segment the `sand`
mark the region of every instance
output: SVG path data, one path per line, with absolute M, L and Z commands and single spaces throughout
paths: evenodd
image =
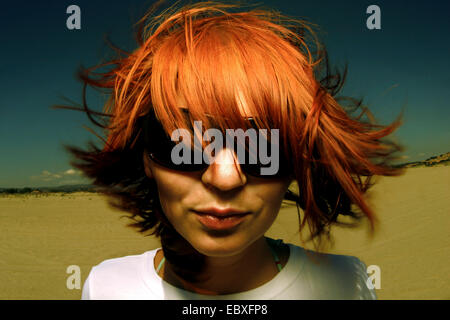
M 81 289 L 68 289 L 66 281 L 70 275 L 66 271 L 70 265 L 80 266 L 82 286 L 92 266 L 106 259 L 139 253 L 159 247 L 159 241 L 151 237 L 145 237 L 125 225 L 130 221 L 121 213 L 108 207 L 103 196 L 91 193 L 77 193 L 73 194 L 29 195 L 0 196 L 0 217 L 1 221 L 0 244 L 0 299 L 80 299 Z M 326 252 L 357 256 L 368 265 L 378 265 L 381 272 L 381 288 L 376 291 L 379 299 L 450 299 L 450 238 L 449 234 L 450 218 L 450 167 L 411 168 L 401 177 L 383 177 L 371 190 L 371 200 L 379 218 L 378 232 L 370 240 L 365 224 L 356 229 L 333 228 L 334 247 L 324 248 Z M 287 242 L 311 248 L 311 244 L 303 244 L 299 239 L 296 207 L 283 206 L 279 216 L 267 235 L 276 238 L 282 238 Z

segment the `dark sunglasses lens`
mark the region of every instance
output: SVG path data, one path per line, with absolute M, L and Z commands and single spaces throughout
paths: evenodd
M 158 153 L 153 153 L 149 152 L 149 157 L 158 164 L 167 168 L 174 170 L 186 172 L 192 172 L 201 171 L 205 170 L 208 166 L 208 165 L 203 163 L 201 164 L 188 164 L 184 163 L 176 164 L 171 161 L 171 159 L 167 159 L 166 157 L 156 154 Z
M 281 153 L 278 159 L 272 158 L 269 163 L 264 164 L 259 161 L 254 164 L 251 162 L 246 162 L 241 165 L 242 171 L 246 173 L 255 177 L 271 179 L 269 178 L 277 178 L 284 177 L 288 175 L 290 166 Z
M 172 156 L 172 151 L 178 142 L 172 141 L 170 136 L 166 134 L 162 126 L 152 113 L 145 121 L 144 130 L 145 143 L 147 151 L 149 157 L 158 164 L 173 170 L 189 172 L 202 171 L 206 169 L 209 165 L 203 161 L 200 164 L 194 163 L 194 147 L 190 148 L 189 163 L 174 163 Z M 267 140 L 263 139 L 260 142 L 257 138 L 252 140 L 245 138 L 245 145 L 234 136 L 234 151 L 238 155 L 241 168 L 244 173 L 257 177 L 268 178 L 280 177 L 286 175 L 287 162 L 283 159 L 281 149 L 278 153 L 280 157 L 277 159 L 272 156 L 270 162 L 278 161 L 278 165 L 272 163 L 262 164 L 258 156 L 258 150 L 263 142 L 267 147 L 266 150 L 280 147 L 277 145 L 271 146 Z M 227 140 L 233 139 L 224 134 L 223 146 L 226 146 Z M 253 121 L 251 121 L 252 128 L 257 128 Z M 275 170 L 269 170 L 270 166 L 275 166 Z M 269 151 L 268 157 L 271 156 Z
M 241 161 L 241 167 L 244 172 L 255 177 L 266 178 L 276 178 L 288 175 L 288 168 L 290 167 L 284 156 L 283 148 L 280 147 L 278 139 L 274 140 L 272 145 L 271 138 L 271 133 L 266 131 L 262 134 L 257 136 L 257 139 L 249 140 L 251 139 L 245 140 L 245 157 L 244 161 Z M 255 124 L 253 128 L 257 128 Z
M 193 163 L 194 158 L 192 150 L 188 158 L 192 160 L 187 163 L 181 162 L 176 164 L 172 158 L 172 152 L 177 145 L 176 142 L 171 141 L 169 137 L 164 137 L 160 134 L 159 139 L 151 143 L 147 144 L 148 148 L 147 151 L 150 158 L 157 163 L 161 165 L 170 169 L 181 171 L 200 171 L 205 169 L 209 166 L 205 163 L 201 163 L 199 164 Z

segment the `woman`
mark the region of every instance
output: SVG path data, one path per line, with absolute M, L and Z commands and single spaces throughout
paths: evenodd
M 299 229 L 308 225 L 313 240 L 329 236 L 330 226 L 340 222 L 338 216 L 367 217 L 373 229 L 376 217 L 364 199 L 372 175 L 395 175 L 401 173 L 388 164 L 392 154 L 400 149 L 397 145 L 380 140 L 399 127 L 399 120 L 385 127 L 362 120 L 362 115 L 353 118 L 344 108 L 343 102 L 360 106 L 354 99 L 336 97 L 344 78 L 329 73 L 326 55 L 308 24 L 268 10 L 239 11 L 237 5 L 203 2 L 163 12 L 146 25 L 152 10 L 140 21 L 139 46 L 132 54 L 119 51 L 120 57 L 101 67 L 110 66 L 111 70 L 95 73 L 90 69 L 79 73 L 86 85 L 106 89 L 111 94 L 102 114 L 83 107 L 91 120 L 106 130 L 107 138 L 102 149 L 91 145 L 90 150 L 68 147 L 78 160 L 73 165 L 80 169 L 108 194 L 113 205 L 130 213 L 136 227 L 160 237 L 162 247 L 142 254 L 107 260 L 93 267 L 83 289 L 82 299 L 373 299 L 377 296 L 368 286 L 365 265 L 356 257 L 318 253 L 263 236 L 277 217 L 283 199 L 294 201 L 304 214 Z M 240 140 L 229 133 L 240 130 L 250 138 Z M 262 152 L 270 145 L 270 159 Z M 289 188 L 292 183 L 299 187 L 296 193 Z M 95 120 L 95 116 L 104 117 L 105 123 Z M 360 209 L 358 214 L 352 205 Z

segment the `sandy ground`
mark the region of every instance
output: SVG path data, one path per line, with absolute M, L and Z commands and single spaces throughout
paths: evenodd
M 92 266 L 108 258 L 141 253 L 160 246 L 157 239 L 146 237 L 127 227 L 128 218 L 120 218 L 123 214 L 109 208 L 102 196 L 88 193 L 69 194 L 0 196 L 0 217 L 1 221 L 0 244 L 0 299 L 80 299 L 81 289 L 68 289 L 67 284 L 68 277 L 67 268 L 72 265 L 80 266 L 82 286 Z M 381 178 L 378 184 L 371 190 L 372 200 L 380 221 L 377 234 L 371 241 L 364 225 L 357 229 L 335 228 L 333 232 L 335 245 L 324 250 L 328 252 L 357 256 L 368 265 L 378 265 L 381 272 L 381 289 L 377 290 L 378 299 L 450 299 L 450 238 L 449 234 L 450 220 L 450 167 L 410 168 L 404 176 L 397 178 Z M 295 207 L 283 207 L 279 216 L 267 235 L 307 247 L 312 247 L 301 243 L 296 228 L 298 224 Z

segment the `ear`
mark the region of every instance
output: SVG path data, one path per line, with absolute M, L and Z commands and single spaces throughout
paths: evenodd
M 154 177 L 150 166 L 150 161 L 148 156 L 144 151 L 143 153 L 143 160 L 145 173 L 148 178 L 152 178 Z

